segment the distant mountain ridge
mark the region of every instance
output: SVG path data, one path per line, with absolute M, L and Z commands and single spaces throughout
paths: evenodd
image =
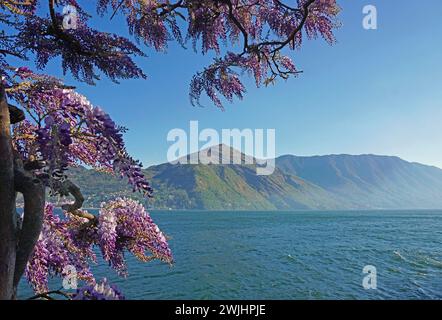
M 277 167 L 289 174 L 296 175 L 332 193 L 338 198 L 346 202 L 349 208 L 385 209 L 418 208 L 442 208 L 442 170 L 438 168 L 415 163 L 411 163 L 396 157 L 369 155 L 352 156 L 348 155 L 332 155 L 330 156 L 302 157 L 290 156 L 281 156 L 276 161 Z
M 405 161 L 397 157 L 370 155 L 338 155 L 303 157 L 285 155 L 277 158 L 275 172 L 269 176 L 256 176 L 255 164 L 222 165 L 186 164 L 172 164 L 166 163 L 143 170 L 154 188 L 154 199 L 148 201 L 148 207 L 152 209 L 223 210 L 304 210 L 397 209 L 442 209 L 442 170 L 438 168 Z M 106 174 L 79 167 L 70 169 L 71 179 L 77 182 L 81 187 L 86 199 L 85 207 L 98 207 L 101 202 L 118 196 L 141 197 L 130 192 L 125 181 Z M 242 155 L 243 160 L 248 156 Z

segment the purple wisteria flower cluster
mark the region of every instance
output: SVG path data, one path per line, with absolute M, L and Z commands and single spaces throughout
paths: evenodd
M 36 293 L 40 293 L 48 291 L 48 281 L 50 277 L 55 276 L 65 277 L 66 266 L 73 266 L 76 270 L 78 279 L 90 282 L 95 281 L 88 265 L 92 261 L 96 261 L 92 251 L 87 248 L 77 246 L 69 225 L 69 221 L 64 220 L 59 216 L 54 213 L 54 206 L 48 203 L 45 208 L 45 212 L 43 229 L 38 240 L 31 258 L 28 263 L 25 274 L 27 279 Z
M 153 259 L 157 259 L 170 264 L 174 261 L 165 236 L 164 235 L 141 204 L 136 201 L 125 198 L 120 198 L 103 204 L 100 211 L 99 224 L 100 227 L 98 233 L 100 246 L 105 260 L 110 262 L 113 267 L 122 274 L 125 274 L 125 267 L 123 253 L 124 248 L 133 254 L 139 259 L 143 261 L 149 261 Z
M 99 79 L 99 75 L 93 70 L 97 69 L 117 83 L 118 79 L 139 78 L 146 78 L 143 72 L 133 61 L 132 56 L 144 56 L 143 52 L 129 40 L 118 35 L 100 31 L 90 28 L 87 24 L 89 15 L 82 10 L 76 0 L 66 0 L 55 2 L 51 0 L 51 4 L 48 17 L 40 17 L 36 15 L 27 15 L 26 23 L 21 28 L 16 45 L 23 48 L 35 55 L 37 67 L 44 68 L 52 58 L 59 56 L 64 60 L 62 66 L 64 72 L 70 71 L 78 80 L 93 84 Z M 64 16 L 54 10 L 56 4 L 63 6 L 69 5 L 75 7 L 77 12 L 75 28 L 71 29 L 62 28 Z M 60 39 L 64 41 L 56 41 Z
M 152 190 L 141 171 L 142 164 L 130 157 L 126 150 L 123 138 L 124 128 L 117 126 L 107 113 L 100 108 L 92 105 L 85 97 L 66 87 L 59 81 L 55 79 L 48 85 L 48 79 L 35 74 L 26 69 L 16 69 L 16 75 L 21 81 L 15 90 L 9 90 L 9 96 L 20 103 L 34 121 L 24 121 L 16 127 L 14 133 L 14 139 L 17 150 L 21 150 L 27 154 L 21 154 L 27 159 L 41 159 L 47 162 L 46 172 L 49 179 L 48 185 L 54 189 L 54 183 L 51 179 L 54 175 L 58 175 L 71 166 L 83 164 L 127 178 L 134 191 L 139 191 L 150 197 Z
M 65 277 L 66 267 L 75 268 L 78 279 L 87 282 L 89 290 L 82 289 L 78 292 L 86 296 L 94 292 L 104 294 L 108 291 L 101 285 L 97 285 L 91 271 L 90 264 L 97 261 L 94 248 L 98 248 L 102 254 L 102 258 L 121 276 L 127 276 L 127 268 L 125 260 L 125 252 L 131 253 L 144 262 L 157 259 L 169 264 L 173 264 L 173 257 L 165 236 L 154 222 L 141 204 L 136 201 L 125 198 L 121 198 L 102 205 L 98 215 L 93 221 L 65 212 L 63 217 L 54 213 L 54 205 L 46 204 L 43 230 L 38 241 L 33 254 L 27 266 L 26 276 L 36 293 L 48 292 L 48 281 L 50 277 L 57 276 Z M 102 287 L 102 290 L 95 290 Z M 120 297 L 121 293 L 115 296 Z
M 107 279 L 103 279 L 100 283 L 90 284 L 92 285 L 85 286 L 77 290 L 75 294 L 73 295 L 72 300 L 125 300 L 125 297 L 117 287 L 108 283 Z

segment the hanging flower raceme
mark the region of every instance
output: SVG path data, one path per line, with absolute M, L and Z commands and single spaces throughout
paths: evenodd
M 173 264 L 173 257 L 165 236 L 154 222 L 141 204 L 136 201 L 125 198 L 121 198 L 103 204 L 96 219 L 92 221 L 81 217 L 81 213 L 76 215 L 64 211 L 64 218 L 54 213 L 54 205 L 46 204 L 43 229 L 32 256 L 28 263 L 26 270 L 26 277 L 37 293 L 48 292 L 48 280 L 54 276 L 71 276 L 66 273 L 74 267 L 77 280 L 84 280 L 91 286 L 86 290 L 81 290 L 77 293 L 92 294 L 91 288 L 95 288 L 94 278 L 90 270 L 90 264 L 97 261 L 94 248 L 98 248 L 102 254 L 102 258 L 120 275 L 127 276 L 127 266 L 124 258 L 125 252 L 133 253 L 140 261 L 146 262 L 157 259 L 169 264 Z
M 96 283 L 80 288 L 76 292 L 73 296 L 72 300 L 125 300 L 125 297 L 117 287 L 108 283 L 107 279 L 103 279 L 100 283 Z
M 54 214 L 54 206 L 48 203 L 45 208 L 43 229 L 35 247 L 34 251 L 27 265 L 26 272 L 26 277 L 36 292 L 40 293 L 48 291 L 48 281 L 51 276 L 59 276 L 63 277 L 68 276 L 68 267 L 75 267 L 77 279 L 93 283 L 94 279 L 89 267 L 89 262 L 95 260 L 95 257 L 91 254 L 91 250 L 78 247 L 75 243 L 69 228 L 69 224 L 67 220 L 62 220 L 59 215 Z
M 99 218 L 98 231 L 99 243 L 104 259 L 110 263 L 116 270 L 122 274 L 126 274 L 124 259 L 123 255 L 125 250 L 129 251 L 142 261 L 149 261 L 153 259 L 157 259 L 170 264 L 174 261 L 166 239 L 164 235 L 153 221 L 142 205 L 136 201 L 125 198 L 121 198 L 103 204 L 100 210 Z

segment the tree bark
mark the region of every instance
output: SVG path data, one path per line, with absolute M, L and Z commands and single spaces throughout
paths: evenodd
M 10 126 L 12 122 L 16 123 L 23 120 L 24 116 L 18 108 L 8 105 L 4 86 L 0 82 L 0 300 L 15 299 L 18 284 L 25 271 L 26 265 L 33 251 L 42 229 L 45 203 L 45 188 L 42 182 L 34 177 L 31 171 L 27 171 L 24 166 L 19 154 L 13 150 Z M 16 202 L 16 192 L 22 193 L 24 197 L 24 216 L 20 229 L 17 224 Z
M 8 105 L 6 97 L 5 89 L 0 82 L 0 300 L 12 299 L 14 293 L 13 284 L 16 256 L 16 221 L 15 200 L 16 196 L 14 184 L 14 160 L 11 135 L 10 126 L 10 118 Z
M 43 223 L 45 200 L 45 189 L 43 183 L 28 172 L 23 169 L 23 164 L 19 158 L 16 158 L 14 171 L 15 173 L 15 190 L 23 194 L 24 202 L 24 216 L 22 226 L 18 233 L 17 249 L 13 285 L 14 296 L 16 295 L 17 287 L 21 278 L 23 275 L 28 261 L 32 253 L 36 243 L 40 235 Z

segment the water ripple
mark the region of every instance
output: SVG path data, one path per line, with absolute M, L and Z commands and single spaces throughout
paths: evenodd
M 165 232 L 173 237 L 170 242 L 177 264 L 172 268 L 156 262 L 146 264 L 141 263 L 128 256 L 129 277 L 125 279 L 119 278 L 102 262 L 95 269 L 97 278 L 106 277 L 120 286 L 128 298 L 139 299 L 438 299 L 442 298 L 442 212 L 437 211 L 403 212 L 380 212 L 296 212 L 291 213 L 259 212 L 191 212 L 175 214 L 168 212 L 155 212 L 151 215 Z M 373 265 L 377 267 L 378 290 L 365 290 L 362 286 L 362 268 L 367 265 Z M 32 294 L 26 284 L 21 283 L 21 297 Z M 55 279 L 51 281 L 54 287 L 60 287 L 62 281 Z

